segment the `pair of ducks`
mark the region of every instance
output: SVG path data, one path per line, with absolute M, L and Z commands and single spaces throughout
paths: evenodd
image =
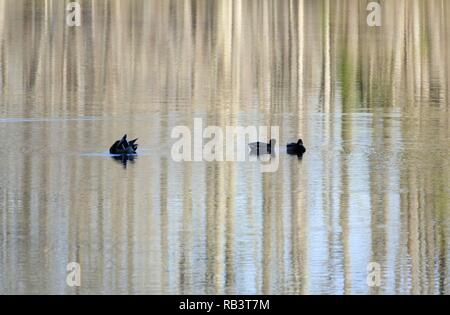
M 261 142 L 257 142 L 249 143 L 249 148 L 250 146 L 251 153 L 256 153 L 257 155 L 264 154 L 270 154 L 272 153 L 272 149 L 275 145 L 276 141 L 275 139 L 271 139 L 268 143 Z M 293 155 L 301 156 L 302 155 L 306 152 L 306 148 L 304 147 L 302 139 L 300 139 L 295 143 L 288 143 L 287 146 L 287 153 Z
M 123 155 L 136 154 L 138 144 L 136 144 L 137 138 L 128 142 L 126 133 L 121 140 L 117 140 L 110 148 L 110 154 L 118 154 Z M 272 149 L 275 145 L 276 141 L 275 139 L 270 139 L 269 143 L 259 142 L 254 142 L 249 144 L 250 149 L 252 153 L 256 153 L 257 155 L 264 154 L 272 154 Z M 294 155 L 301 155 L 306 152 L 302 139 L 298 139 L 297 143 L 291 143 L 287 144 L 287 153 Z

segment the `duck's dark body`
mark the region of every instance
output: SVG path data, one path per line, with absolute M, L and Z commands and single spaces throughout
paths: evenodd
M 287 144 L 287 153 L 293 155 L 301 155 L 305 153 L 306 152 L 306 148 L 304 147 L 302 139 L 299 139 L 297 143 L 291 143 Z
M 129 141 L 126 140 L 127 136 L 126 133 L 122 138 L 122 139 L 117 141 L 111 146 L 110 150 L 110 154 L 136 154 L 136 152 L 138 145 L 135 143 L 137 139 L 136 139 Z
M 251 153 L 259 155 L 262 154 L 270 154 L 273 152 L 272 147 L 275 146 L 276 141 L 275 139 L 271 139 L 269 143 L 259 142 L 257 142 L 249 143 L 249 145 Z

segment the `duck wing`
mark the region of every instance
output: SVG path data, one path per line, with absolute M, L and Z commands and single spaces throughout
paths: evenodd
M 134 139 L 130 141 L 128 141 L 128 146 L 132 148 L 133 151 L 136 151 L 138 146 L 138 144 L 134 143 L 139 139 L 137 138 L 135 139 Z
M 116 140 L 118 141 L 115 141 L 113 145 L 110 148 L 110 153 L 112 154 L 116 154 L 118 150 L 119 144 L 120 141 Z
M 126 150 L 126 149 L 129 145 L 126 139 L 127 137 L 126 133 L 119 142 L 118 147 L 121 149 Z

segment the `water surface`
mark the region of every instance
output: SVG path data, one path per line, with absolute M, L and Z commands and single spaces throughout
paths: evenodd
M 445 1 L 383 1 L 383 26 L 371 29 L 366 23 L 366 1 L 200 1 L 82 0 L 82 27 L 66 27 L 64 1 L 0 0 L 0 146 L 0 294 L 88 294 L 92 293 L 201 294 L 450 294 L 450 169 L 449 58 L 450 5 Z M 273 173 L 261 173 L 258 162 L 173 162 L 171 130 L 178 125 L 192 126 L 194 118 L 203 118 L 204 126 L 280 126 L 281 144 L 302 137 L 308 150 L 302 160 L 279 152 L 279 169 Z M 111 143 L 125 133 L 139 138 L 139 156 L 125 165 L 106 154 Z M 73 260 L 82 264 L 82 286 L 73 288 L 66 285 L 66 265 Z M 367 266 L 371 261 L 381 264 L 381 287 L 367 286 Z

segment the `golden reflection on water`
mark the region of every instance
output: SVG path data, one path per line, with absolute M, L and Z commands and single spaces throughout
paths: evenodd
M 450 183 L 449 46 L 448 39 L 450 4 L 445 1 L 383 1 L 382 28 L 369 28 L 366 23 L 366 1 L 204 1 L 82 0 L 82 27 L 65 27 L 65 5 L 63 1 L 0 0 L 0 138 L 2 167 L 0 171 L 0 293 L 48 293 L 87 294 L 91 293 L 234 294 L 252 293 L 279 294 L 335 293 L 342 294 L 449 294 Z M 257 162 L 174 162 L 170 157 L 172 127 L 179 125 L 192 126 L 194 117 L 203 117 L 203 126 L 279 125 L 282 144 L 303 137 L 308 150 L 302 161 L 279 152 L 280 166 L 276 173 L 261 173 Z M 125 132 L 140 139 L 140 156 L 125 168 L 103 152 Z M 66 285 L 66 264 L 72 260 L 82 264 L 82 287 L 71 288 Z M 383 270 L 381 287 L 367 287 L 367 263 L 378 262 Z

